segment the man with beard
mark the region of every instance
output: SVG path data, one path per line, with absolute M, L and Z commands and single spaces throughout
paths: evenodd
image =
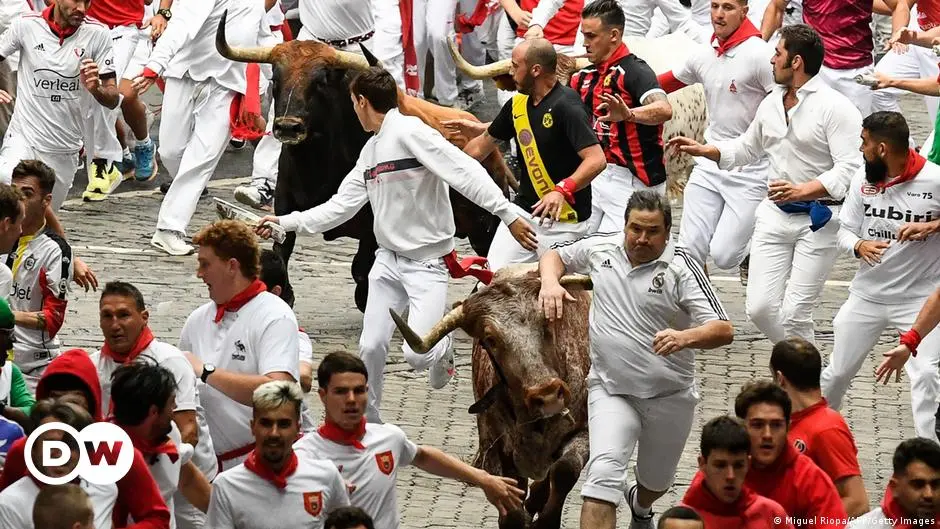
M 796 335 L 815 344 L 813 310 L 838 254 L 838 220 L 834 219 L 852 177 L 862 164 L 858 151 L 862 117 L 851 101 L 825 83 L 819 75 L 825 53 L 820 35 L 806 24 L 784 27 L 771 61 L 777 86 L 760 104 L 753 119 L 744 134 L 734 139 L 702 145 L 691 139 L 679 136 L 670 140 L 669 144 L 688 154 L 706 157 L 725 170 L 757 162 L 765 153 L 770 163 L 768 196 L 757 208 L 752 241 L 746 307 L 748 318 L 774 343 Z
M 148 362 L 131 362 L 116 368 L 111 377 L 112 421 L 124 430 L 149 464 L 151 473 L 171 514 L 170 529 L 177 527 L 174 512 L 174 496 L 177 490 L 181 491 L 189 503 L 205 512 L 208 507 L 211 490 L 209 483 L 192 461 L 193 449 L 190 445 L 182 443 L 179 430 L 173 421 L 173 414 L 175 407 L 176 381 L 172 372 L 159 365 Z M 116 521 L 123 521 L 122 516 L 115 516 Z
M 300 433 L 301 405 L 304 393 L 297 383 L 279 380 L 263 383 L 252 394 L 253 412 L 250 426 L 255 440 L 255 447 L 243 463 L 219 475 L 213 485 L 213 492 L 209 509 L 207 527 L 213 529 L 263 529 L 271 527 L 304 527 L 310 529 L 323 529 L 327 514 L 336 508 L 349 505 L 349 498 L 345 482 L 336 466 L 328 460 L 300 457 L 294 452 L 293 445 Z M 264 508 L 258 508 L 257 498 L 265 498 Z
M 900 528 L 923 527 L 936 527 L 940 517 L 940 446 L 931 440 L 920 438 L 914 438 L 905 441 L 898 445 L 893 456 L 893 472 L 880 507 L 854 520 L 848 525 L 848 529 L 864 529 L 872 527 L 889 527 Z
M 940 282 L 940 237 L 927 237 L 923 240 L 902 240 L 898 235 L 907 225 L 929 222 L 940 217 L 940 168 L 909 148 L 909 127 L 903 116 L 894 112 L 877 112 L 865 118 L 861 135 L 865 169 L 853 179 L 840 216 L 839 246 L 844 252 L 853 254 L 861 262 L 849 289 L 849 296 L 833 320 L 834 344 L 828 365 L 821 375 L 822 392 L 832 408 L 839 409 L 853 378 L 885 329 L 910 329 L 922 305 Z M 896 356 L 877 377 L 887 383 L 894 373 L 899 382 L 902 365 L 910 378 L 911 396 L 915 430 L 918 436 L 938 440 L 935 432 L 937 404 L 940 395 L 940 333 L 928 334 L 922 338 L 917 332 L 908 334 L 903 342 L 909 346 L 912 357 Z

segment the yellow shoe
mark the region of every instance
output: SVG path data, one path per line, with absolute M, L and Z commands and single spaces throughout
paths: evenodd
M 110 193 L 119 186 L 125 177 L 115 164 L 99 159 L 94 159 L 89 166 L 88 185 L 82 196 L 84 201 L 104 201 Z

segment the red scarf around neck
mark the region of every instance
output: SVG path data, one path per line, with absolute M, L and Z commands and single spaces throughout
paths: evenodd
M 354 431 L 350 432 L 344 430 L 335 423 L 326 418 L 324 424 L 319 427 L 318 432 L 322 437 L 333 442 L 344 445 L 352 446 L 357 449 L 362 450 L 366 448 L 361 442 L 366 432 L 366 419 L 363 417 L 358 427 Z
M 112 420 L 111 422 L 123 428 L 130 438 L 135 448 L 141 452 L 144 457 L 151 457 L 159 455 L 167 455 L 171 461 L 176 462 L 179 457 L 178 449 L 174 442 L 168 437 L 160 441 L 155 441 L 143 438 L 137 435 L 132 430 L 121 425 Z
M 106 341 L 101 350 L 101 354 L 121 364 L 133 361 L 144 350 L 148 348 L 155 338 L 149 327 L 145 326 L 130 350 L 126 353 L 122 354 L 116 352 L 111 349 Z
M 78 27 L 61 27 L 55 22 L 53 10 L 55 5 L 51 5 L 41 12 L 43 17 L 46 20 L 52 32 L 58 37 L 59 37 L 60 45 L 64 42 L 64 40 L 74 34 L 78 29 Z
M 278 489 L 283 490 L 287 485 L 287 478 L 294 474 L 298 465 L 298 458 L 292 449 L 289 459 L 280 472 L 276 473 L 268 466 L 258 454 L 257 449 L 254 449 L 248 456 L 244 463 L 245 468 L 274 485 Z
M 605 73 L 615 64 L 619 63 L 619 61 L 630 54 L 629 48 L 627 47 L 625 43 L 621 43 L 608 58 L 601 63 L 597 68 L 599 72 Z
M 742 23 L 728 38 L 723 41 L 717 39 L 717 37 L 714 33 L 711 39 L 713 43 L 718 40 L 718 44 L 716 50 L 719 57 L 734 47 L 752 37 L 761 37 L 761 33 L 753 24 L 749 19 L 745 18 Z
M 910 529 L 915 526 L 905 523 L 901 523 L 902 521 L 912 521 L 911 517 L 904 513 L 901 507 L 893 495 L 891 488 L 887 487 L 881 505 L 882 510 L 885 518 L 888 518 L 894 521 L 894 529 Z M 932 525 L 928 526 L 917 526 L 920 527 L 927 527 L 940 528 L 940 519 L 935 518 Z
M 904 183 L 912 180 L 924 167 L 927 161 L 926 159 L 913 149 L 909 149 L 906 165 L 902 174 L 895 178 L 877 185 L 879 189 L 883 190 L 898 184 Z
M 234 296 L 227 302 L 221 305 L 217 305 L 216 314 L 213 322 L 217 323 L 221 321 L 226 311 L 236 312 L 255 297 L 260 294 L 267 291 L 266 285 L 259 279 L 255 279 L 247 288 Z

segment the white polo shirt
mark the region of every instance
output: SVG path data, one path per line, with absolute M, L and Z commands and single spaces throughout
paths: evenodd
M 299 13 L 304 32 L 323 40 L 342 40 L 363 35 L 374 30 L 374 21 L 372 9 L 372 0 L 299 0 Z
M 35 529 L 32 516 L 33 508 L 40 489 L 34 480 L 28 474 L 0 492 L 0 529 Z M 98 485 L 81 480 L 79 484 L 89 497 L 93 508 L 95 529 L 109 529 L 113 528 L 112 515 L 117 500 L 118 489 L 116 484 Z
M 364 446 L 364 450 L 327 440 L 316 431 L 311 431 L 295 443 L 294 448 L 300 459 L 325 459 L 334 462 L 348 487 L 350 504 L 362 509 L 373 518 L 375 527 L 386 529 L 399 529 L 396 489 L 396 477 L 400 467 L 410 465 L 417 454 L 418 446 L 409 440 L 401 429 L 391 424 L 377 424 L 367 423 L 365 435 L 361 441 Z
M 610 394 L 629 395 L 641 398 L 650 398 L 682 390 L 694 386 L 695 360 L 693 349 L 683 349 L 665 357 L 655 354 L 652 341 L 657 333 L 668 328 L 682 330 L 714 320 L 730 320 L 700 265 L 680 247 L 670 242 L 661 256 L 651 262 L 633 268 L 624 249 L 624 233 L 618 232 L 589 235 L 571 243 L 555 245 L 568 273 L 589 274 L 593 281 L 593 296 L 589 319 L 589 329 L 592 366 L 589 376 L 599 377 Z
M 212 493 L 208 512 L 207 529 L 276 529 L 322 529 L 329 512 L 337 508 L 350 505 L 346 485 L 336 466 L 330 461 L 298 457 L 298 465 L 294 473 L 287 478 L 287 487 L 280 489 L 241 464 L 220 474 L 213 483 Z
M 892 186 L 882 191 L 867 183 L 863 168 L 853 180 L 839 214 L 839 245 L 841 250 L 852 256 L 858 240 L 884 241 L 890 244 L 881 257 L 881 262 L 871 266 L 862 260 L 849 288 L 851 294 L 872 303 L 893 305 L 911 303 L 919 305 L 940 285 L 940 236 L 934 235 L 923 241 L 896 242 L 899 228 L 908 222 L 928 222 L 940 218 L 940 167 L 928 161 L 922 170 L 910 181 Z
M 249 301 L 236 312 L 227 311 L 220 322 L 214 322 L 216 304 L 210 301 L 194 311 L 188 318 L 181 332 L 180 349 L 191 351 L 204 362 L 213 364 L 219 369 L 243 374 L 264 375 L 275 372 L 286 372 L 299 381 L 298 340 L 298 326 L 292 309 L 277 296 L 268 292 L 262 292 Z M 252 409 L 231 399 L 220 391 L 199 381 L 197 386 L 216 454 L 221 454 L 254 444 L 249 424 L 252 416 Z
M 87 17 L 75 33 L 61 40 L 51 29 L 48 22 L 41 13 L 29 13 L 15 19 L 0 37 L 0 57 L 8 57 L 19 50 L 20 54 L 18 73 L 16 108 L 10 123 L 11 132 L 22 136 L 36 150 L 51 153 L 77 153 L 83 145 L 83 127 L 82 96 L 86 89 L 81 84 L 79 76 L 80 61 L 88 57 L 97 63 L 101 75 L 114 74 L 112 46 L 109 28 Z
M 708 143 L 723 140 L 732 140 L 744 134 L 752 121 L 761 103 L 776 86 L 770 61 L 775 50 L 759 37 L 751 37 L 719 56 L 716 49 L 717 41 L 711 46 L 698 46 L 683 64 L 672 71 L 676 79 L 687 85 L 702 84 L 706 98 L 709 120 L 704 136 Z M 763 155 L 759 160 L 747 166 L 745 173 L 755 173 L 754 178 L 766 181 L 767 158 Z M 695 158 L 696 163 L 714 166 L 714 162 L 704 158 Z

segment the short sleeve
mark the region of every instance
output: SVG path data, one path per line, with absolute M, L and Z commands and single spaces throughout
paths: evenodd
M 847 429 L 834 427 L 817 433 L 810 444 L 812 453 L 806 454 L 835 482 L 848 477 L 862 475 L 857 458 L 857 448 L 851 435 Z
M 404 431 L 397 427 L 395 427 L 397 440 L 400 444 L 399 463 L 400 466 L 408 466 L 412 464 L 418 452 L 418 446 L 408 438 Z
M 633 106 L 641 106 L 644 99 L 649 95 L 656 92 L 660 92 L 665 96 L 665 92 L 659 84 L 656 74 L 646 62 L 636 56 L 630 64 L 630 68 L 625 68 L 624 73 L 620 79 L 620 87 L 631 96 L 633 102 Z M 686 82 L 677 75 L 676 78 L 684 82 Z
M 313 346 L 310 337 L 302 330 L 298 332 L 298 339 L 299 361 L 312 365 L 314 363 Z
M 231 516 L 231 508 L 229 500 L 224 491 L 225 479 L 217 479 L 212 487 L 209 506 L 207 513 L 206 527 L 213 529 L 230 529 L 235 527 Z M 218 477 L 222 478 L 222 474 Z
M 702 62 L 697 58 L 698 54 L 693 54 L 688 57 L 678 66 L 672 70 L 674 77 L 686 85 L 692 85 L 701 82 L 701 73 L 697 68 Z
M 298 343 L 298 329 L 296 321 L 293 317 L 286 314 L 274 318 L 265 328 L 261 334 L 257 349 L 260 353 L 258 360 L 259 374 L 264 375 L 275 372 L 285 372 L 291 374 L 296 382 L 299 378 Z
M 730 321 L 713 287 L 700 264 L 681 248 L 676 248 L 676 259 L 673 263 L 679 268 L 678 303 L 698 326 L 714 320 Z
M 71 281 L 73 273 L 73 257 L 71 247 L 62 239 L 57 235 L 51 233 L 47 235 L 57 244 L 54 250 L 46 254 L 46 261 L 44 264 L 44 271 L 46 279 L 46 284 L 54 296 L 61 300 L 65 300 L 67 296 L 68 286 Z
M 21 17 L 17 17 L 10 25 L 0 36 L 0 57 L 5 59 L 20 49 L 22 45 L 21 37 L 23 30 L 23 25 L 26 21 Z
M 507 141 L 513 138 L 515 134 L 515 130 L 512 113 L 512 98 L 502 106 L 499 113 L 491 123 L 487 131 L 492 137 L 500 140 Z
M 591 119 L 583 102 L 575 95 L 571 102 L 566 101 L 565 104 L 560 105 L 555 112 L 560 114 L 561 121 L 564 125 L 564 131 L 568 141 L 575 151 L 580 151 L 584 149 L 600 143 L 596 134 L 591 125 Z
M 108 31 L 99 31 L 96 36 L 96 47 L 93 58 L 99 69 L 99 77 L 104 78 L 113 77 L 116 73 L 114 61 L 114 56 L 112 40 Z
M 572 241 L 554 244 L 552 249 L 556 251 L 564 264 L 566 272 L 580 274 L 590 274 L 590 258 L 591 250 L 600 237 L 613 234 L 607 233 L 595 233 Z

